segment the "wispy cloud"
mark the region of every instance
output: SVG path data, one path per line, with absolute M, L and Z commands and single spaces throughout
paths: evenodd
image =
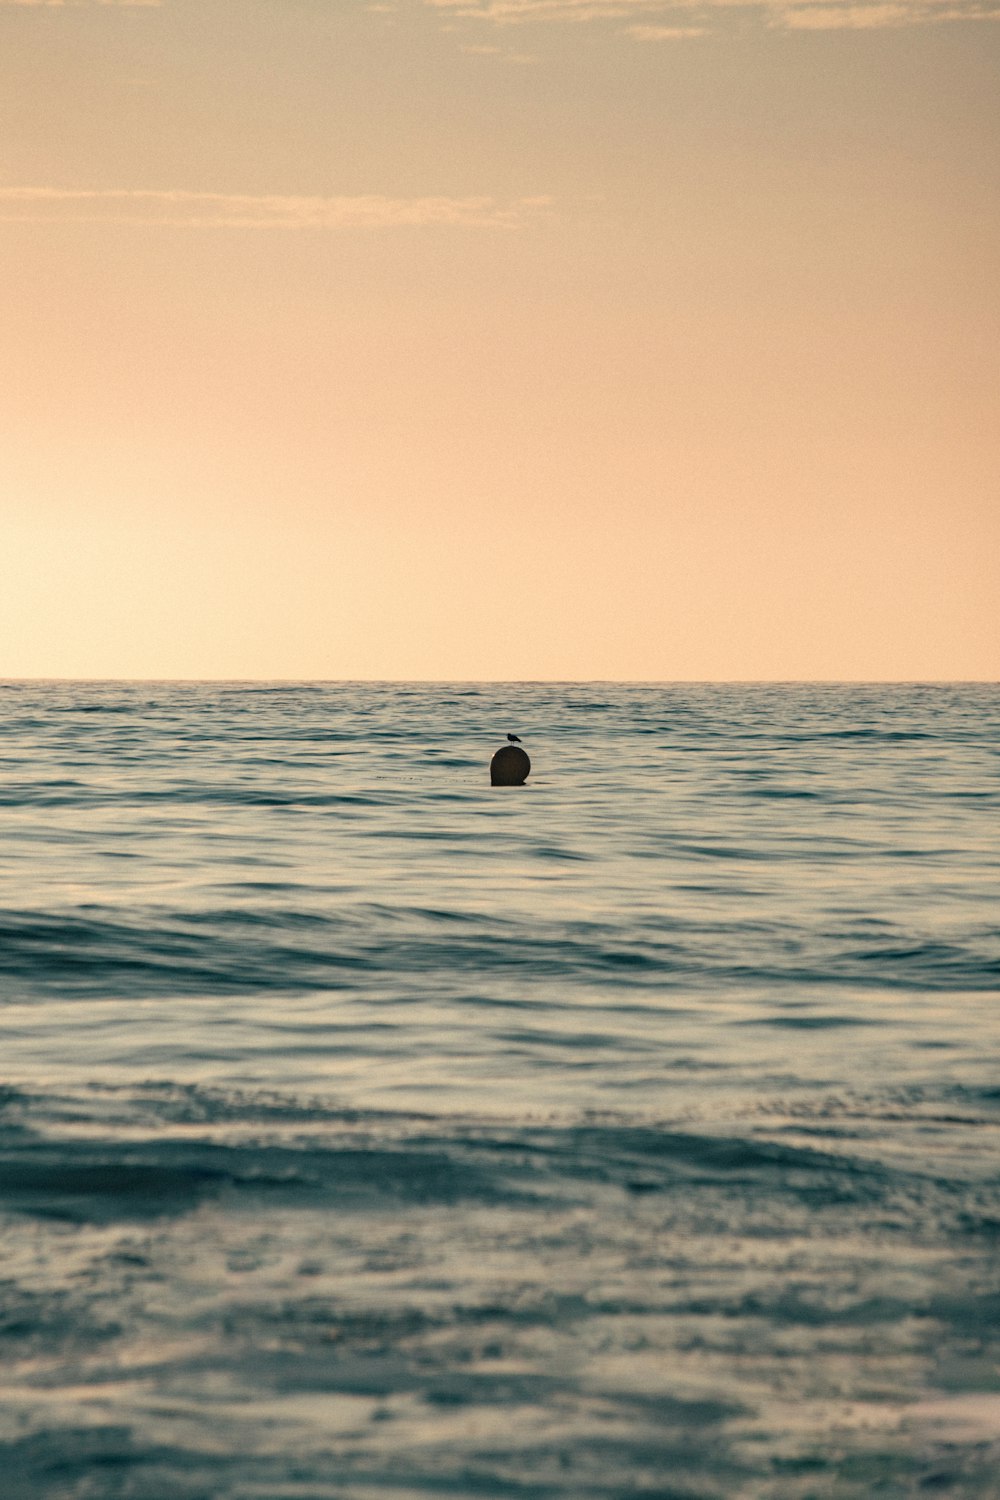
M 794 30 L 831 30 L 835 29 L 866 30 L 921 24 L 937 24 L 958 21 L 1000 20 L 1000 5 L 973 3 L 943 3 L 939 0 L 891 0 L 887 3 L 852 4 L 828 4 L 822 3 L 805 3 L 774 7 L 774 24 Z
M 550 198 L 539 196 L 503 201 L 487 196 L 397 198 L 377 195 L 335 196 L 228 194 L 179 190 L 143 190 L 121 189 L 80 190 L 45 187 L 0 187 L 0 222 L 51 223 L 80 222 L 258 229 L 387 229 L 400 227 L 451 226 L 462 228 L 515 227 L 552 205 Z
M 465 18 L 484 20 L 504 25 L 522 24 L 532 22 L 585 22 L 597 20 L 619 19 L 665 9 L 662 0 L 424 0 L 432 8 Z
M 645 23 L 638 23 L 627 26 L 626 30 L 628 35 L 640 41 L 671 41 L 684 38 L 704 36 L 709 28 L 702 25 L 668 25 Z
M 850 4 L 838 5 L 821 4 L 792 6 L 779 12 L 780 23 L 788 28 L 808 30 L 851 29 L 871 29 L 903 25 L 912 22 L 911 7 L 904 3 L 883 3 L 863 5 Z
M 1000 20 L 1000 0 L 896 0 L 770 0 L 423 0 L 424 4 L 449 17 L 506 27 L 540 24 L 571 24 L 602 23 L 640 42 L 668 42 L 700 35 L 719 26 L 735 9 L 755 14 L 767 28 L 799 30 L 870 29 L 961 21 Z
M 143 8 L 156 7 L 162 4 L 164 0 L 0 0 L 0 6 L 59 8 L 100 7 L 114 7 Z

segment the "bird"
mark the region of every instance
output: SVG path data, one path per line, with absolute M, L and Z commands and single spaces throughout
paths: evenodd
M 521 742 L 520 738 L 516 735 L 508 732 L 507 736 L 507 740 L 511 742 L 520 744 Z

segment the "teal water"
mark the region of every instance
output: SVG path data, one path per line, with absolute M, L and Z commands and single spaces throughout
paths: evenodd
M 1000 1494 L 1000 690 L 991 685 L 51 684 L 0 686 L 0 1460 L 4 1500 L 300 1500 L 598 1500 L 751 1500 Z M 509 730 L 521 735 L 534 766 L 526 788 L 490 788 L 487 763 Z

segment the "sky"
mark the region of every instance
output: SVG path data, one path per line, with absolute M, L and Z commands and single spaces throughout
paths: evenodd
M 222 679 L 1000 679 L 1000 0 L 171 0 L 0 0 L 0 677 Z

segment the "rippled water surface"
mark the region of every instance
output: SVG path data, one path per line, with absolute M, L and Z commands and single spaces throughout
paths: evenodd
M 1000 1495 L 1000 789 L 1000 690 L 990 686 L 818 686 L 13 684 L 0 688 L 0 1247 L 0 1458 L 3 1499 L 170 1500 L 733 1500 Z M 521 734 L 534 765 L 526 788 L 490 788 L 487 763 L 508 730 Z

